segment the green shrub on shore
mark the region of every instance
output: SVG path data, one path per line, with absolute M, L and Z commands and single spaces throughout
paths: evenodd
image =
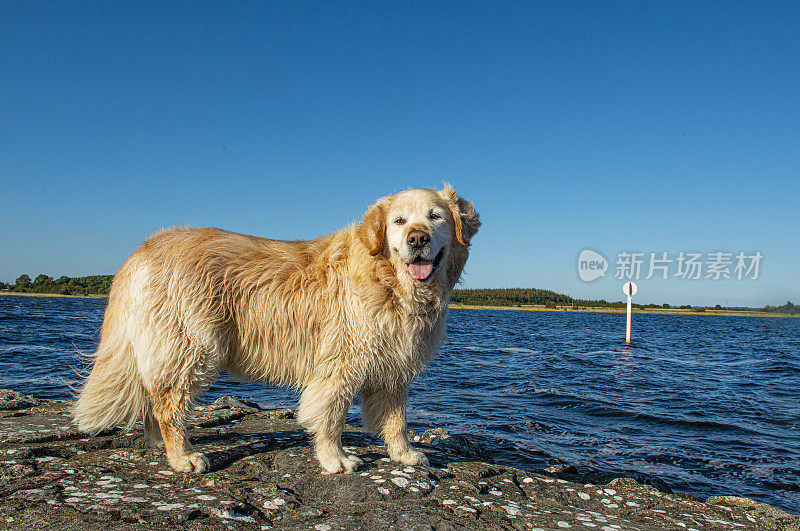
M 548 290 L 529 288 L 506 288 L 502 289 L 454 289 L 451 299 L 452 303 L 474 306 L 500 306 L 533 305 L 544 305 L 550 302 L 560 305 L 570 305 L 574 302 L 571 297 Z
M 0 283 L 0 289 L 11 292 L 20 293 L 31 293 L 73 295 L 108 295 L 113 275 L 98 275 L 72 278 L 67 276 L 62 276 L 56 279 L 44 274 L 40 274 L 32 282 L 29 275 L 23 274 L 12 284 Z

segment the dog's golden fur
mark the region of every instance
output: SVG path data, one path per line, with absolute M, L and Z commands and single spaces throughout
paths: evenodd
M 113 281 L 92 371 L 83 386 L 73 412 L 77 426 L 90 434 L 122 423 L 129 428 L 141 418 L 150 443 L 164 444 L 169 463 L 177 471 L 202 472 L 210 466 L 204 455 L 194 451 L 186 436 L 186 414 L 193 398 L 209 387 L 223 368 L 242 378 L 302 387 L 297 419 L 312 433 L 316 454 L 322 467 L 331 472 L 352 472 L 361 461 L 341 449 L 341 433 L 347 411 L 356 394 L 361 391 L 365 424 L 384 438 L 391 458 L 404 464 L 426 463 L 425 456 L 410 446 L 406 436 L 405 407 L 409 382 L 424 367 L 442 342 L 448 300 L 467 260 L 469 241 L 481 224 L 472 205 L 447 186 L 441 191 L 417 189 L 382 198 L 368 210 L 361 222 L 311 241 L 277 241 L 210 228 L 167 229 L 152 236 L 124 263 Z M 409 244 L 411 231 L 422 231 L 429 236 L 426 248 Z M 431 271 L 424 281 L 412 277 L 412 267 L 417 277 Z

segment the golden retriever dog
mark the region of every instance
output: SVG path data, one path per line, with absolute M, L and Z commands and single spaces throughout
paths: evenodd
M 349 406 L 360 391 L 365 426 L 383 437 L 391 459 L 406 465 L 427 464 L 425 456 L 409 444 L 406 433 L 406 402 L 410 382 L 428 362 L 443 341 L 448 301 L 467 259 L 469 243 L 481 224 L 472 203 L 458 197 L 448 184 L 443 190 L 413 189 L 380 199 L 368 209 L 361 221 L 329 235 L 307 241 L 281 241 L 234 233 L 214 228 L 179 228 L 160 231 L 145 241 L 122 266 L 114 278 L 91 371 L 73 408 L 74 419 L 79 429 L 92 434 L 123 423 L 129 429 L 141 418 L 149 443 L 164 446 L 170 466 L 176 471 L 201 473 L 209 469 L 208 458 L 194 450 L 187 437 L 186 416 L 193 399 L 212 384 L 223 369 L 241 378 L 302 388 L 297 415 L 299 422 L 313 434 L 313 446 L 321 467 L 328 472 L 353 472 L 362 461 L 344 451 L 340 439 Z

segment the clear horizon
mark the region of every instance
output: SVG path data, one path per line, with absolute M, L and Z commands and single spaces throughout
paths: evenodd
M 474 241 L 461 288 L 537 287 L 585 299 L 623 300 L 621 285 L 628 279 L 640 284 L 635 302 L 760 307 L 800 301 L 800 148 L 800 45 L 800 4 L 785 2 L 750 4 L 643 3 L 621 6 L 585 3 L 369 5 L 345 2 L 333 4 L 193 4 L 80 5 L 10 3 L 0 14 L 0 185 L 0 280 L 13 282 L 19 275 L 79 276 L 114 273 L 140 242 L 157 229 L 177 225 L 211 226 L 278 239 L 311 239 L 354 222 L 376 198 L 410 187 L 440 187 L 445 180 L 478 208 L 484 224 Z M 592 249 L 608 261 L 605 276 L 586 282 L 578 275 L 579 254 Z M 642 254 L 640 278 L 616 277 L 619 257 Z M 735 278 L 738 255 L 761 256 L 757 278 Z M 698 279 L 681 275 L 684 256 L 699 254 L 704 267 Z M 646 279 L 651 252 L 665 266 Z M 728 269 L 715 280 L 715 257 Z

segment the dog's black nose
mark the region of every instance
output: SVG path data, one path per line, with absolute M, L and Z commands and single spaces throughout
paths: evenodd
M 412 247 L 416 248 L 420 248 L 428 244 L 430 240 L 430 236 L 426 233 L 420 230 L 414 230 L 409 233 L 407 237 L 407 243 Z

